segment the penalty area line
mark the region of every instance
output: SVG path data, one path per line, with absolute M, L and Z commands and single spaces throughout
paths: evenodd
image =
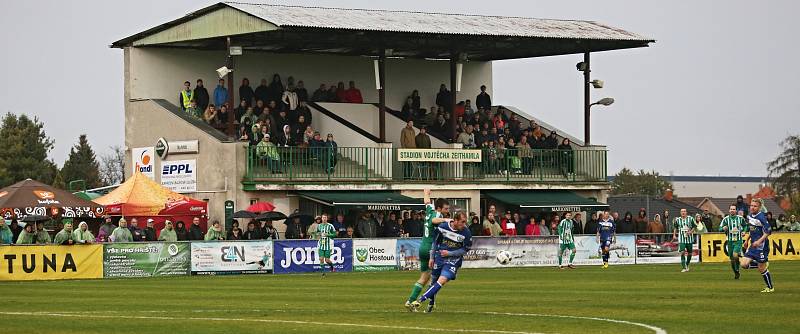
M 574 319 L 585 320 L 591 320 L 600 321 L 623 324 L 636 326 L 646 328 L 653 331 L 657 334 L 667 334 L 666 330 L 658 327 L 646 324 L 622 320 L 594 317 L 573 316 L 567 315 L 552 315 L 546 314 L 524 313 L 516 313 L 494 312 L 470 312 L 464 311 L 463 313 L 473 314 L 477 313 L 479 314 L 496 315 L 519 316 L 541 317 Z
M 383 329 L 420 330 L 441 332 L 484 333 L 509 334 L 543 334 L 545 333 L 480 329 L 429 328 L 425 327 L 364 324 L 346 323 L 330 323 L 313 321 L 266 319 L 228 318 L 206 317 L 188 317 L 184 318 L 178 317 L 154 316 L 111 315 L 64 313 L 36 312 L 0 312 L 0 315 L 31 315 L 57 317 L 71 317 L 80 316 L 85 318 L 108 319 L 158 320 L 183 320 L 206 321 L 231 322 L 281 323 L 286 324 L 308 325 L 329 326 L 370 328 Z

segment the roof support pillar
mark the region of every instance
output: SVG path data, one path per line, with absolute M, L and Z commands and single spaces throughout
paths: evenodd
M 238 106 L 234 102 L 234 84 L 233 86 L 234 76 L 233 71 L 230 71 L 227 75 L 228 97 L 227 104 L 228 102 L 228 106 L 227 115 L 228 113 L 226 131 L 229 136 L 236 138 L 235 117 L 234 106 Z M 226 53 L 228 54 L 227 61 L 227 67 L 232 70 L 234 69 L 234 57 L 230 55 L 231 39 L 230 37 L 226 37 Z
M 590 80 L 591 82 L 590 73 L 590 52 L 584 52 L 584 65 L 585 67 L 583 71 L 584 79 L 584 134 L 585 138 L 584 141 L 586 146 L 590 146 L 590 110 L 591 106 L 590 97 Z
M 457 120 L 456 113 L 457 96 L 456 93 L 457 77 L 456 77 L 458 57 L 458 53 L 454 52 L 451 52 L 450 67 L 450 88 L 451 98 L 449 102 L 450 106 L 450 116 L 449 135 L 451 142 L 454 142 L 456 137 Z
M 386 80 L 385 81 L 386 72 L 385 68 L 386 54 L 385 49 L 381 49 L 380 55 L 378 60 L 378 64 L 379 88 L 379 138 L 382 143 L 386 143 L 386 126 L 385 122 L 386 102 L 386 86 L 385 88 Z

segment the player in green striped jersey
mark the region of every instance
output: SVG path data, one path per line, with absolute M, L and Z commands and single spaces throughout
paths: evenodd
M 436 225 L 449 222 L 453 219 L 442 217 L 449 213 L 449 203 L 446 199 L 440 198 L 436 200 L 435 205 L 431 203 L 430 194 L 430 189 L 424 189 L 425 219 L 423 234 L 419 250 L 420 276 L 412 288 L 412 291 L 404 306 L 410 311 L 416 311 L 411 302 L 416 301 L 425 285 L 429 284 L 431 274 L 430 270 L 433 260 L 430 255 L 431 248 L 433 241 L 433 231 Z
M 334 266 L 330 258 L 334 243 L 333 239 L 336 235 L 336 229 L 332 224 L 327 221 L 329 217 L 327 213 L 323 213 L 321 217 L 321 222 L 317 227 L 316 234 L 318 237 L 318 243 L 317 247 L 320 267 L 320 271 L 322 272 L 322 276 L 325 276 L 325 264 L 328 264 L 331 272 L 335 272 Z
M 679 252 L 681 252 L 681 258 L 682 272 L 689 272 L 689 264 L 693 253 L 694 233 L 697 226 L 694 218 L 688 215 L 686 209 L 681 209 L 679 217 L 676 217 L 673 223 L 673 240 L 675 240 L 677 234 L 677 240 L 679 244 Z
M 558 232 L 560 248 L 559 247 L 558 259 L 559 269 L 564 269 L 562 262 L 563 256 L 566 249 L 570 249 L 570 254 L 568 267 L 571 269 L 575 269 L 573 262 L 575 255 L 575 249 L 574 238 L 572 232 L 573 224 L 572 217 L 572 213 L 568 212 L 564 214 L 564 219 L 559 223 L 557 228 Z
M 743 244 L 743 236 L 747 229 L 747 225 L 743 217 L 737 214 L 737 209 L 736 205 L 731 205 L 729 208 L 729 215 L 723 218 L 720 224 L 719 231 L 726 233 L 727 237 L 727 250 L 731 263 L 731 267 L 734 273 L 734 278 L 739 280 L 740 274 L 740 267 L 739 258 L 742 254 Z

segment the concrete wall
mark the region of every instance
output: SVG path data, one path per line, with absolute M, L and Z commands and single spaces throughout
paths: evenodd
M 246 51 L 243 56 L 236 57 L 234 86 L 238 99 L 238 89 L 242 78 L 248 78 L 254 90 L 262 77 L 270 81 L 273 73 L 279 73 L 284 81 L 291 75 L 297 80 L 303 80 L 310 95 L 322 82 L 328 85 L 353 80 L 367 103 L 378 102 L 378 92 L 375 87 L 374 66 L 371 58 L 361 57 L 317 55 L 279 54 Z M 177 95 L 184 81 L 189 80 L 193 85 L 199 77 L 212 94 L 218 79 L 215 70 L 225 64 L 226 54 L 222 51 L 203 51 L 161 48 L 127 48 L 130 70 L 129 82 L 130 93 L 128 98 L 137 99 L 161 98 L 177 102 Z M 387 105 L 398 110 L 414 89 L 420 90 L 422 107 L 427 108 L 434 104 L 439 85 L 443 83 L 449 86 L 449 62 L 403 59 L 388 59 L 386 64 L 387 86 Z M 462 92 L 457 95 L 459 99 L 474 99 L 481 85 L 486 84 L 488 93 L 492 93 L 492 67 L 490 62 L 468 62 L 464 67 L 462 82 Z

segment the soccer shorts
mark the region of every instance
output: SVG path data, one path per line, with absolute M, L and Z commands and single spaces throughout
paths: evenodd
M 425 272 L 430 271 L 429 265 L 430 255 L 430 246 L 422 246 L 419 250 L 420 271 Z
M 319 258 L 330 258 L 331 256 L 331 250 L 320 250 L 318 251 L 319 255 Z
M 758 263 L 764 263 L 768 262 L 768 256 L 769 250 L 765 248 L 766 249 L 761 249 L 749 248 L 744 256 L 757 262 Z
M 691 243 L 680 243 L 678 247 L 679 252 L 687 251 L 690 255 L 693 253 L 693 244 Z
M 438 256 L 436 256 L 434 261 L 434 265 L 431 272 L 431 283 L 438 279 L 439 276 L 445 276 L 449 281 L 456 280 L 457 272 L 460 266 L 456 261 L 449 260 Z
M 610 240 L 601 240 L 600 245 L 600 249 L 602 250 L 604 248 L 610 248 L 612 241 Z
M 569 249 L 573 251 L 575 251 L 576 247 L 575 247 L 574 243 L 569 243 L 565 244 L 560 244 L 560 252 L 562 252 L 563 253 L 565 249 Z
M 726 244 L 727 249 L 727 253 L 729 256 L 729 258 L 733 259 L 734 255 L 739 256 L 743 255 L 742 254 L 743 242 L 741 241 L 733 241 L 735 242 L 728 241 Z

